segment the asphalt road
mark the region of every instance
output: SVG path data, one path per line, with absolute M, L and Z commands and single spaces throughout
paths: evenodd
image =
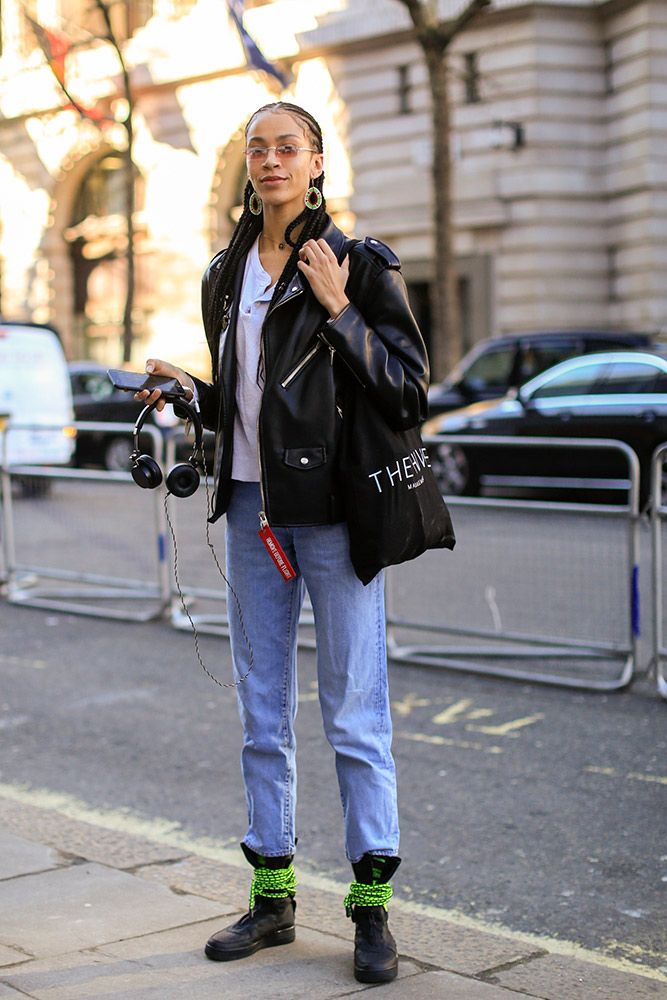
M 494 926 L 575 942 L 582 947 L 656 968 L 667 968 L 667 838 L 667 706 L 647 679 L 622 692 L 590 693 L 394 664 L 390 668 L 404 863 L 394 881 L 397 895 Z M 138 624 L 17 606 L 0 599 L 0 789 L 22 785 L 39 797 L 47 790 L 73 795 L 83 809 L 111 809 L 155 823 L 163 819 L 226 847 L 237 844 L 245 832 L 245 806 L 238 765 L 240 733 L 234 691 L 216 688 L 196 663 L 191 637 L 160 622 Z M 594 601 L 575 622 L 569 604 L 536 597 L 536 576 L 499 571 L 507 564 L 508 524 L 500 531 L 475 523 L 481 542 L 467 546 L 469 559 L 452 565 L 458 619 L 470 613 L 552 630 L 564 625 L 583 635 L 611 616 L 610 637 L 623 639 L 623 615 L 608 615 L 615 587 L 604 559 L 624 559 L 613 553 L 588 554 L 583 541 L 599 529 L 589 522 L 575 544 L 583 553 L 575 575 L 600 573 Z M 298 865 L 344 882 L 350 878 L 342 847 L 342 820 L 331 751 L 321 731 L 313 652 L 300 653 Z M 114 536 L 112 509 L 101 512 L 89 498 L 79 511 L 66 496 L 57 531 L 44 535 L 47 506 L 31 509 L 41 555 L 60 541 L 69 566 L 92 553 L 95 571 L 141 562 L 143 545 L 132 539 L 133 511 L 122 509 L 123 537 Z M 403 613 L 409 596 L 423 615 L 435 599 L 428 561 L 400 581 L 398 600 Z M 553 518 L 540 529 L 545 578 L 559 580 L 558 556 L 569 534 Z M 224 637 L 203 636 L 203 660 L 223 681 L 230 679 L 229 648 Z M 470 605 L 476 590 L 460 568 L 482 562 L 485 550 L 493 577 L 494 599 L 485 583 L 477 610 Z M 512 543 L 525 560 L 537 543 L 525 543 L 526 521 Z M 184 543 L 182 569 L 186 576 L 194 555 Z M 459 544 L 466 546 L 466 522 L 459 516 Z M 571 598 L 576 607 L 591 588 L 588 583 Z M 153 547 L 146 528 L 145 549 Z

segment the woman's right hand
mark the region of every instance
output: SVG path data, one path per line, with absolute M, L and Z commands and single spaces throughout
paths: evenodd
M 150 358 L 146 360 L 145 370 L 148 375 L 160 375 L 177 379 L 190 394 L 186 399 L 191 400 L 194 395 L 194 384 L 192 378 L 182 369 L 166 361 L 154 358 Z M 151 393 L 147 390 L 142 390 L 134 395 L 134 399 L 147 405 L 157 401 L 156 410 L 161 411 L 166 406 L 166 401 L 160 398 L 162 391 L 158 388 Z

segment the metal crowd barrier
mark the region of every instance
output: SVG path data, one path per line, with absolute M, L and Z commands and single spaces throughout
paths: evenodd
M 391 568 L 387 575 L 388 648 L 393 661 L 593 690 L 615 690 L 628 685 L 639 670 L 639 466 L 635 453 L 617 441 L 449 436 L 426 441 L 524 447 L 615 450 L 624 456 L 628 467 L 627 502 L 617 506 L 476 498 L 449 498 L 459 542 L 453 553 L 430 552 L 414 562 Z M 204 483 L 192 498 L 165 500 L 165 487 L 150 491 L 137 490 L 129 473 L 32 466 L 7 466 L 5 442 L 10 427 L 2 431 L 2 555 L 8 600 L 17 603 L 127 620 L 145 621 L 165 615 L 174 629 L 190 629 L 178 592 L 165 509 L 169 510 L 177 543 L 179 582 L 189 614 L 201 632 L 229 635 L 226 588 L 206 550 L 207 497 Z M 667 696 L 667 681 L 663 672 L 662 603 L 661 523 L 665 516 L 659 474 L 666 445 L 654 457 L 653 546 L 656 602 L 654 653 L 660 693 Z M 141 433 L 151 434 L 155 457 L 166 472 L 174 463 L 180 429 L 164 438 L 158 429 L 148 424 Z M 54 486 L 52 499 L 14 500 L 12 487 L 24 476 L 47 480 Z M 224 570 L 224 521 L 208 527 L 220 564 Z M 305 606 L 299 644 L 313 648 L 312 609 Z M 77 429 L 132 433 L 130 424 L 79 423 Z M 135 578 L 138 566 L 150 554 L 154 559 L 146 578 Z
M 164 487 L 149 491 L 138 491 L 130 473 L 53 466 L 9 465 L 7 459 L 7 438 L 14 430 L 62 433 L 62 428 L 9 424 L 2 429 L 2 544 L 6 597 L 12 603 L 125 620 L 146 621 L 160 617 L 169 604 L 170 588 L 166 558 L 166 529 L 162 502 Z M 78 422 L 72 425 L 79 431 L 133 433 L 133 424 L 105 422 Z M 164 451 L 163 436 L 157 427 L 145 425 L 141 434 L 151 435 L 154 457 L 161 463 Z M 41 496 L 14 497 L 15 488 L 27 480 L 32 484 L 42 484 Z M 135 573 L 146 573 L 137 579 Z
M 614 690 L 628 686 L 638 666 L 639 614 L 639 463 L 636 455 L 625 443 L 609 440 L 447 435 L 426 439 L 427 444 L 491 445 L 498 447 L 613 450 L 624 455 L 628 466 L 627 503 L 618 506 L 505 499 L 448 497 L 458 538 L 454 553 L 430 552 L 414 563 L 392 569 L 387 576 L 387 617 L 390 658 L 402 662 L 590 690 Z M 426 642 L 428 636 L 449 636 L 449 645 Z
M 664 637 L 664 619 L 665 615 L 664 596 L 664 583 L 665 567 L 663 561 L 663 525 L 667 517 L 667 507 L 665 503 L 663 477 L 663 468 L 667 458 L 667 442 L 657 448 L 653 454 L 651 466 L 651 526 L 652 548 L 653 588 L 653 655 L 652 664 L 659 693 L 662 697 L 667 699 L 667 676 L 665 672 L 665 660 L 667 653 Z

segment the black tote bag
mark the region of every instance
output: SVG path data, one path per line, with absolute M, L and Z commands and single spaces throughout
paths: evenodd
M 350 385 L 343 417 L 343 430 L 338 463 L 350 540 L 350 555 L 356 574 L 365 585 L 384 567 L 399 564 L 417 557 L 428 549 L 441 548 L 454 549 L 455 537 L 449 512 L 438 487 L 418 427 L 400 431 L 392 430 L 358 383 Z

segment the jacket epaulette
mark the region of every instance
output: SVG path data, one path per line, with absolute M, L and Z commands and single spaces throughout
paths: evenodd
M 400 269 L 400 260 L 392 250 L 385 244 L 379 240 L 373 237 L 366 237 L 362 244 L 356 245 L 360 249 L 362 248 L 368 251 L 377 259 L 379 259 L 383 266 L 395 269 Z
M 224 256 L 228 248 L 224 248 L 216 254 L 209 264 L 209 269 L 217 269 L 221 264 Z

